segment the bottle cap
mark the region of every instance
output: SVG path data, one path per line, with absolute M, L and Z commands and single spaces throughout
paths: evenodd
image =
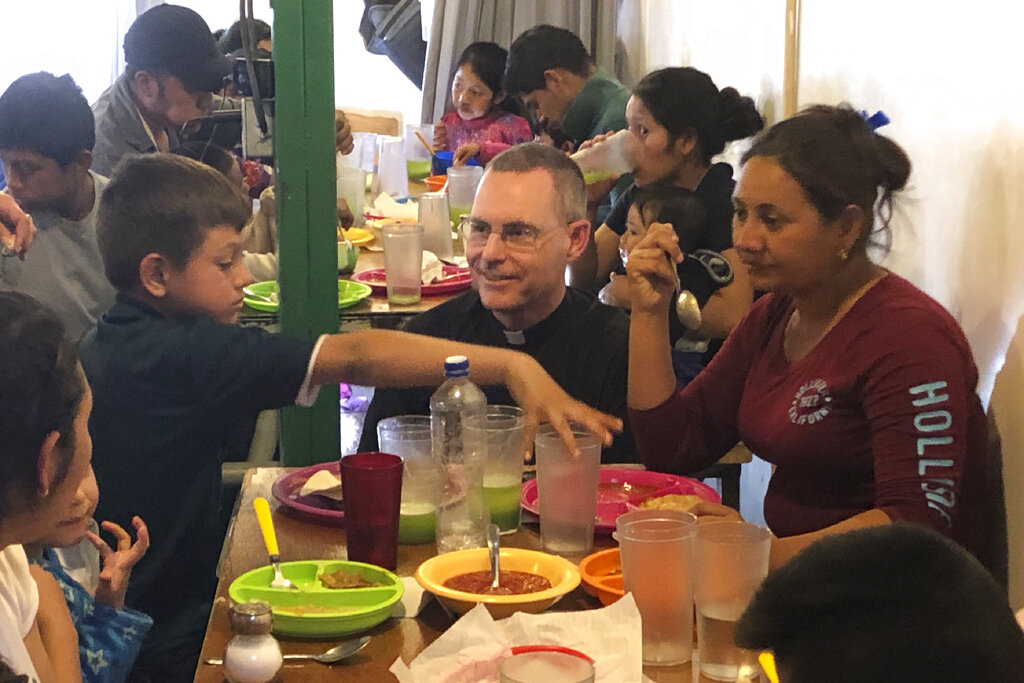
M 271 607 L 268 603 L 260 601 L 253 601 L 244 603 L 237 603 L 230 608 L 229 615 L 229 624 L 233 633 L 240 635 L 263 635 L 271 632 L 273 624 Z
M 444 368 L 446 377 L 460 377 L 469 375 L 469 365 L 468 360 L 465 356 L 459 355 L 446 357 Z

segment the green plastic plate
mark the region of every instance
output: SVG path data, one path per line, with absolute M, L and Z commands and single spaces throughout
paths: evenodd
M 287 562 L 281 564 L 282 574 L 297 586 L 299 590 L 269 588 L 274 573 L 272 567 L 268 566 L 249 571 L 236 579 L 229 587 L 229 595 L 236 603 L 258 600 L 270 603 L 273 613 L 273 630 L 278 635 L 308 637 L 337 637 L 365 631 L 386 620 L 404 593 L 404 585 L 395 574 L 377 566 L 364 563 L 334 560 Z M 378 587 L 345 589 L 330 589 L 323 587 L 318 577 L 321 573 L 330 573 L 340 569 L 359 574 L 368 581 L 384 585 Z
M 277 312 L 279 308 L 279 286 L 277 281 L 262 281 L 243 288 L 244 295 L 243 302 L 253 309 L 270 312 Z M 347 280 L 338 280 L 338 308 L 343 309 L 354 305 L 371 295 L 372 289 L 367 285 Z

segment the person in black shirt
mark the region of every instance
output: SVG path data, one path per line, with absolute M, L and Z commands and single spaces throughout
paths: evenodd
M 593 294 L 565 286 L 565 268 L 579 256 L 590 236 L 583 177 L 577 166 L 557 149 L 531 142 L 502 152 L 491 162 L 479 186 L 471 215 L 463 226 L 474 289 L 409 321 L 406 330 L 449 339 L 520 350 L 534 357 L 570 396 L 611 414 L 624 418 L 628 351 L 628 318 L 621 310 L 601 304 Z M 360 450 L 377 449 L 376 423 L 381 419 L 400 414 L 427 414 L 431 388 L 407 389 L 377 389 L 364 424 Z M 629 425 L 601 455 L 604 462 L 635 461 Z M 504 388 L 483 386 L 489 404 L 508 404 L 512 401 Z

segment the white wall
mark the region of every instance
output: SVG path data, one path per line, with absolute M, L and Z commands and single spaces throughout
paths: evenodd
M 1021 62 L 1018 46 L 1022 9 L 996 0 L 977 0 L 968 5 L 922 4 L 905 0 L 860 0 L 856 3 L 831 0 L 802 0 L 799 104 L 850 102 L 859 109 L 884 110 L 894 122 L 882 130 L 906 148 L 915 166 L 910 185 L 894 222 L 895 246 L 885 265 L 916 283 L 949 308 L 962 325 L 972 345 L 981 375 L 979 393 L 987 403 L 990 393 L 1003 442 L 1011 560 L 1011 604 L 1024 606 L 1024 404 L 1019 397 L 1024 386 L 1024 331 L 1020 331 L 1024 304 L 1024 193 L 1024 93 L 1015 70 Z M 689 0 L 638 0 L 647 38 L 643 63 L 650 68 L 667 64 L 690 64 L 710 73 L 719 86 L 732 85 L 758 99 L 770 121 L 780 116 L 785 0 L 722 0 L 712 3 Z

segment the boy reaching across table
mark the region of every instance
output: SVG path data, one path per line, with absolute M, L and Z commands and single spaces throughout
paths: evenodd
M 118 291 L 116 302 L 81 344 L 81 359 L 96 398 L 90 428 L 94 443 L 94 468 L 103 492 L 97 516 L 125 525 L 135 513 L 147 521 L 152 541 L 150 551 L 136 566 L 126 603 L 153 616 L 155 624 L 137 662 L 135 674 L 169 680 L 191 680 L 206 624 L 221 536 L 217 521 L 220 480 L 220 446 L 237 415 L 294 404 L 311 405 L 321 384 L 344 382 L 378 386 L 435 384 L 446 355 L 467 355 L 476 382 L 507 384 L 533 424 L 545 418 L 566 434 L 568 421 L 581 422 L 608 442 L 621 423 L 570 398 L 533 359 L 523 354 L 391 331 L 369 330 L 305 339 L 234 326 L 249 276 L 241 260 L 240 230 L 250 215 L 241 191 L 214 169 L 181 157 L 157 154 L 125 159 L 100 199 L 97 233 L 107 276 Z

